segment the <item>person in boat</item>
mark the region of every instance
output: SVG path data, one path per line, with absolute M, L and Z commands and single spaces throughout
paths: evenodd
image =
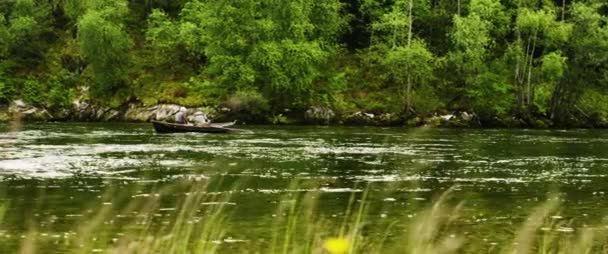
M 199 111 L 200 112 L 197 112 L 193 115 L 193 119 L 192 119 L 195 126 L 208 126 L 209 122 L 209 121 L 205 115 L 204 113 Z
M 175 118 L 175 123 L 178 124 L 188 124 L 187 118 L 186 113 L 187 115 L 187 110 L 185 107 L 181 107 L 179 111 L 176 113 Z

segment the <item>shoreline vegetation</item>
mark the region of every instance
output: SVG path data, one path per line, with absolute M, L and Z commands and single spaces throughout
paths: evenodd
M 154 0 L 150 1 L 100 0 L 0 1 L 0 106 L 0 118 L 8 119 L 8 108 L 17 101 L 27 108 L 19 112 L 34 120 L 76 120 L 80 121 L 135 120 L 125 115 L 129 109 L 171 104 L 197 108 L 209 114 L 250 123 L 298 124 L 302 123 L 397 126 L 519 127 L 548 128 L 608 127 L 608 3 L 598 0 L 566 1 L 554 0 L 532 1 L 498 0 L 431 1 L 423 0 L 345 0 L 281 2 L 263 0 L 253 1 Z

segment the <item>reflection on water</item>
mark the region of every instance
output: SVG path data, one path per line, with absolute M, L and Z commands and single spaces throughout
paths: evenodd
M 564 233 L 586 224 L 602 224 L 607 206 L 605 195 L 608 177 L 608 132 L 599 130 L 550 131 L 542 130 L 450 130 L 383 128 L 311 127 L 244 127 L 251 131 L 225 135 L 187 134 L 156 135 L 150 126 L 143 124 L 29 124 L 17 133 L 8 133 L 8 126 L 0 126 L 0 190 L 10 209 L 0 228 L 0 240 L 6 248 L 14 247 L 33 222 L 47 244 L 58 243 L 74 234 L 72 225 L 93 214 L 92 206 L 107 206 L 119 212 L 130 200 L 160 195 L 153 191 L 176 182 L 216 182 L 214 191 L 219 195 L 230 194 L 232 200 L 221 203 L 230 206 L 234 228 L 245 228 L 249 230 L 229 230 L 227 244 L 265 245 L 269 222 L 276 216 L 276 207 L 288 193 L 319 193 L 320 213 L 329 218 L 340 218 L 351 194 L 362 192 L 365 183 L 372 183 L 370 190 L 371 225 L 384 225 L 396 220 L 406 220 L 431 203 L 434 197 L 451 186 L 458 185 L 456 196 L 467 204 L 461 223 L 467 237 L 492 246 L 501 241 L 525 218 L 529 209 L 543 202 L 549 192 L 561 192 L 564 205 L 559 220 L 572 220 L 572 227 L 564 228 Z M 159 224 L 166 223 L 175 211 L 175 202 L 188 193 L 185 189 L 162 195 L 168 199 L 157 215 Z M 114 236 L 121 234 L 121 219 L 138 215 L 116 213 L 114 231 L 104 233 Z M 104 193 L 117 190 L 115 199 L 103 199 Z M 300 184 L 295 188 L 291 185 L 295 180 Z M 205 205 L 218 205 L 215 201 Z

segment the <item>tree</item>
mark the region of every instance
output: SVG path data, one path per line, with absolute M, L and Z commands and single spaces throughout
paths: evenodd
M 504 72 L 499 70 L 504 67 L 501 60 L 494 55 L 492 51 L 495 47 L 495 42 L 504 32 L 506 26 L 504 8 L 497 0 L 472 0 L 469 5 L 469 11 L 467 16 L 453 15 L 453 27 L 450 35 L 454 49 L 447 54 L 445 72 L 450 74 L 446 77 L 448 89 L 455 98 L 460 98 L 459 104 L 466 104 L 482 117 L 487 117 L 497 114 L 505 113 L 509 108 L 510 99 L 508 95 L 511 88 L 504 76 Z M 488 98 L 496 99 L 488 102 Z
M 434 62 L 434 56 L 427 48 L 423 40 L 414 38 L 413 26 L 414 18 L 414 0 L 397 0 L 392 6 L 389 12 L 385 13 L 375 22 L 371 24 L 374 30 L 374 37 L 372 40 L 376 49 L 381 51 L 382 57 L 380 61 L 381 65 L 386 69 L 389 76 L 402 92 L 403 96 L 403 113 L 408 114 L 414 112 L 413 97 L 413 92 L 417 83 L 423 84 L 432 77 Z
M 319 2 L 311 0 L 291 2 L 269 0 L 263 1 L 241 1 L 193 1 L 187 4 L 182 13 L 182 22 L 188 22 L 204 28 L 202 35 L 205 56 L 209 59 L 206 73 L 212 77 L 214 81 L 229 90 L 249 89 L 254 88 L 260 90 L 272 101 L 276 108 L 282 108 L 305 102 L 309 97 L 315 81 L 320 75 L 320 69 L 336 47 L 336 33 L 342 29 L 345 20 L 338 14 L 342 5 L 336 0 Z
M 381 63 L 386 69 L 387 73 L 394 83 L 400 86 L 404 100 L 403 102 L 404 108 L 404 112 L 408 113 L 414 111 L 413 98 L 414 89 L 418 86 L 425 85 L 432 78 L 434 69 L 434 56 L 427 48 L 422 40 L 414 39 L 408 46 L 398 46 L 389 50 L 381 61 Z
M 564 45 L 564 58 L 558 59 L 565 62 L 563 77 L 559 81 L 552 95 L 551 102 L 551 118 L 558 123 L 566 123 L 572 118 L 580 112 L 580 108 L 576 105 L 584 91 L 591 88 L 606 91 L 606 84 L 608 80 L 608 17 L 599 13 L 603 5 L 594 1 L 590 1 L 590 3 L 574 3 L 571 7 L 571 16 L 570 21 L 573 27 L 569 41 Z
M 87 7 L 87 10 L 78 22 L 78 39 L 82 56 L 89 64 L 92 69 L 95 81 L 95 85 L 92 90 L 96 94 L 113 93 L 122 84 L 126 68 L 129 62 L 128 51 L 131 45 L 131 41 L 120 19 L 127 13 L 126 2 L 118 0 L 117 1 L 103 2 L 92 1 Z
M 517 37 L 513 47 L 516 57 L 514 72 L 514 82 L 518 92 L 518 109 L 524 118 L 528 118 L 530 113 L 537 110 L 535 106 L 536 89 L 539 84 L 543 83 L 542 76 L 535 75 L 539 68 L 544 52 L 548 52 L 559 49 L 561 45 L 567 41 L 570 35 L 571 26 L 561 21 L 557 21 L 557 16 L 552 8 L 547 8 L 536 10 L 525 8 L 520 9 L 516 20 L 515 29 Z
M 12 7 L 9 17 L 7 25 L 2 36 L 6 41 L 3 43 L 5 48 L 11 56 L 10 58 L 18 65 L 23 67 L 28 66 L 36 66 L 42 63 L 43 54 L 48 46 L 49 40 L 45 35 L 49 32 L 50 28 L 49 16 L 50 14 L 50 7 L 47 2 L 43 1 L 23 0 L 17 0 Z M 3 23 L 1 19 L 0 23 Z

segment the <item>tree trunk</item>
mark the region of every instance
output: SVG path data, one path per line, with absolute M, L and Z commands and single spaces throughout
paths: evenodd
M 411 46 L 412 34 L 413 18 L 412 14 L 413 4 L 413 0 L 410 0 L 409 3 L 409 13 L 408 15 L 409 19 L 408 36 L 408 42 L 407 40 L 408 47 Z
M 407 77 L 406 98 L 406 114 L 408 114 L 413 111 L 412 110 L 412 98 L 411 94 L 412 86 L 412 80 L 410 72 L 412 71 L 408 70 Z M 408 15 L 409 19 L 408 34 L 407 46 L 411 48 L 412 36 L 412 32 L 413 18 L 412 14 L 413 4 L 413 0 L 409 0 L 409 5 Z
M 561 17 L 561 21 L 564 21 L 565 17 L 565 13 L 566 9 L 565 4 L 566 6 L 565 0 L 562 0 L 562 10 Z
M 533 66 L 533 60 L 535 51 L 536 39 L 536 31 L 535 34 L 533 38 L 532 39 L 533 43 L 532 44 L 532 49 L 530 55 L 528 67 L 527 82 L 526 107 L 528 108 L 532 105 L 531 94 L 533 93 L 532 90 L 533 90 L 531 82 Z
M 412 103 L 411 92 L 412 86 L 411 77 L 408 73 L 407 81 L 406 94 L 406 114 L 409 114 L 411 111 L 412 113 Z

